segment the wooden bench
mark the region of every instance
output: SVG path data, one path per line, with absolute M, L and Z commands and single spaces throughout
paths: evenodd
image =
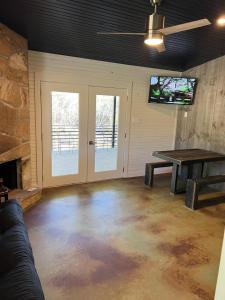
M 172 162 L 164 161 L 160 161 L 162 162 L 158 162 L 146 163 L 145 172 L 145 185 L 147 185 L 151 187 L 153 186 L 154 173 L 154 169 L 159 168 L 169 167 L 173 166 L 173 164 Z
M 225 175 L 218 175 L 216 176 L 212 176 L 196 179 L 188 179 L 187 182 L 186 190 L 185 205 L 189 208 L 193 210 L 197 209 L 199 206 L 198 199 L 198 195 L 201 187 L 208 185 L 214 184 L 221 183 L 225 182 Z

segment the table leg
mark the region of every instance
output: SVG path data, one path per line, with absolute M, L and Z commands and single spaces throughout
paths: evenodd
M 176 164 L 173 165 L 172 177 L 171 184 L 171 194 L 185 193 L 186 191 L 186 187 L 187 179 L 190 179 L 197 178 L 201 177 L 203 165 L 198 163 L 199 164 L 193 164 L 182 166 L 180 166 Z
M 201 175 L 201 177 L 205 177 L 206 176 L 205 172 L 206 174 L 206 164 L 204 161 L 202 164 Z
M 200 163 L 196 163 L 192 165 L 190 165 L 191 168 L 192 166 L 193 172 L 192 176 L 188 176 L 188 179 L 194 179 L 204 177 L 204 162 Z
M 191 179 L 193 176 L 193 165 L 188 165 L 187 168 L 188 168 L 187 171 L 187 176 L 186 174 L 187 178 L 185 180 L 186 182 L 187 179 Z
M 177 192 L 178 175 L 179 166 L 180 165 L 178 165 L 174 163 L 173 165 L 172 172 L 171 187 L 171 192 L 172 194 L 176 194 Z

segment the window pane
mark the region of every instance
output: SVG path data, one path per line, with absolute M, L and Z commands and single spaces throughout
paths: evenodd
M 95 172 L 101 172 L 106 171 L 117 170 L 118 144 L 118 133 L 119 111 L 119 105 L 120 100 L 118 96 L 100 95 L 96 95 L 96 125 L 95 148 Z
M 58 92 L 54 91 L 51 93 L 52 99 L 52 176 L 59 176 L 77 174 L 79 171 L 79 93 Z

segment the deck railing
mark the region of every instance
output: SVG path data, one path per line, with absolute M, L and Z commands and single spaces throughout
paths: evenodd
M 75 127 L 69 126 L 53 125 L 52 128 L 52 145 L 53 151 L 60 151 L 77 150 L 79 145 L 79 129 Z M 113 128 L 105 127 L 99 127 L 97 128 L 96 129 L 96 137 L 95 142 L 96 148 L 101 148 L 108 149 L 112 148 L 117 147 L 118 141 L 118 130 L 117 126 L 114 131 Z

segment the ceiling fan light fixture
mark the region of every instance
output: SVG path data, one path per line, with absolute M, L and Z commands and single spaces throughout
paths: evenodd
M 157 46 L 162 44 L 163 42 L 163 34 L 158 32 L 150 31 L 149 32 L 146 36 L 144 42 L 146 45 L 151 46 Z
M 219 19 L 218 17 L 217 24 L 220 26 L 225 26 L 225 15 L 223 17 L 222 15 Z
M 162 44 L 163 43 L 163 39 L 155 38 L 146 38 L 144 41 L 145 44 L 151 46 L 157 46 Z

